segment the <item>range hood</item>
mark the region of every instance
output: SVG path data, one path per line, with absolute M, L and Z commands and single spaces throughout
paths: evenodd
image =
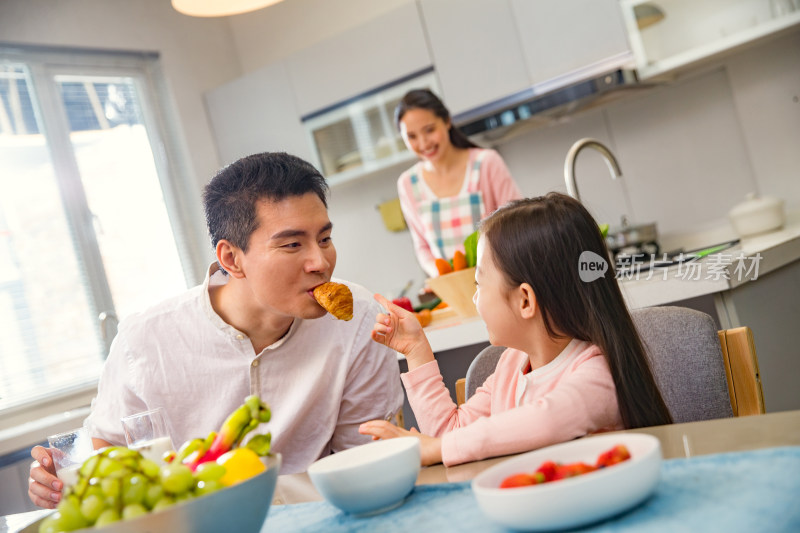
M 477 141 L 490 145 L 537 126 L 553 123 L 582 111 L 606 104 L 617 99 L 653 86 L 652 82 L 642 83 L 633 67 L 633 56 L 629 53 L 624 53 L 540 83 L 506 97 L 453 116 L 453 122 L 464 134 Z

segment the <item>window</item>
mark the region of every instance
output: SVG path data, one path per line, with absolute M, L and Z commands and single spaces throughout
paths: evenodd
M 63 53 L 0 47 L 0 412 L 79 388 L 94 387 L 120 319 L 201 280 L 204 270 L 196 209 L 189 208 L 189 201 L 197 203 L 200 195 L 183 175 L 160 89 L 156 56 L 136 54 Z

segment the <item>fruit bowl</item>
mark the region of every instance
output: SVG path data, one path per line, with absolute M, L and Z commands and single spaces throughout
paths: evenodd
M 90 528 L 75 530 L 83 533 L 101 531 L 105 533 L 217 533 L 221 532 L 256 533 L 262 529 L 272 500 L 281 464 L 281 454 L 276 454 L 262 459 L 267 467 L 267 470 L 245 481 L 209 494 L 180 502 L 162 510 L 154 511 L 130 520 L 123 520 L 98 528 Z M 20 533 L 39 533 L 39 526 L 46 516 L 23 529 Z
M 658 483 L 662 458 L 660 442 L 654 436 L 634 433 L 618 433 L 587 437 L 529 452 L 504 461 L 484 471 L 473 480 L 472 487 L 480 508 L 490 520 L 512 529 L 534 531 L 574 528 L 613 516 L 631 508 L 648 498 Z M 568 463 L 580 461 L 593 464 L 599 455 L 620 443 L 630 450 L 630 459 L 620 463 L 574 477 L 533 485 L 514 488 L 499 488 L 502 481 L 511 475 L 533 472 L 545 461 Z

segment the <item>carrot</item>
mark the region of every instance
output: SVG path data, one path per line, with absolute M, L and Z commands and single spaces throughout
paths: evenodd
M 437 268 L 440 275 L 446 274 L 452 272 L 453 268 L 447 260 L 440 258 L 435 258 L 435 264 Z
M 456 250 L 453 259 L 453 270 L 456 271 L 462 270 L 467 268 L 467 260 L 465 254 L 460 251 L 461 250 Z
M 427 309 L 423 309 L 415 314 L 422 327 L 426 327 L 431 323 L 432 319 L 432 314 L 431 310 Z

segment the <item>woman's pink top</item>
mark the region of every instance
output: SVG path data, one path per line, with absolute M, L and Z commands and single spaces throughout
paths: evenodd
M 573 339 L 555 359 L 546 365 L 523 375 L 529 361 L 527 354 L 519 350 L 507 349 L 500 358 L 495 371 L 466 403 L 457 408 L 444 384 L 436 361 L 425 364 L 401 376 L 421 433 L 442 438 L 442 458 L 446 466 L 497 456 L 523 452 L 566 441 L 591 433 L 624 429 L 617 402 L 615 386 L 605 358 L 597 346 Z
M 398 180 L 398 193 L 403 214 L 410 231 L 418 261 L 427 274 L 432 277 L 438 275 L 434 258 L 452 259 L 455 248 L 464 252 L 463 239 L 475 230 L 479 221 L 510 200 L 520 198 L 521 194 L 501 156 L 493 149 L 470 148 L 468 162 L 462 188 L 456 196 L 445 198 L 437 197 L 422 178 L 422 166 L 419 162 L 403 173 Z M 445 202 L 448 211 L 443 214 L 438 206 L 431 208 L 431 203 Z M 445 235 L 433 235 L 432 226 L 437 226 L 437 231 L 443 231 Z M 469 219 L 468 228 L 452 227 L 452 223 L 461 226 Z M 459 238 L 451 237 L 450 232 L 455 232 Z M 454 212 L 459 215 L 454 222 Z M 476 214 L 469 212 L 477 208 Z M 473 216 L 462 217 L 465 213 Z

